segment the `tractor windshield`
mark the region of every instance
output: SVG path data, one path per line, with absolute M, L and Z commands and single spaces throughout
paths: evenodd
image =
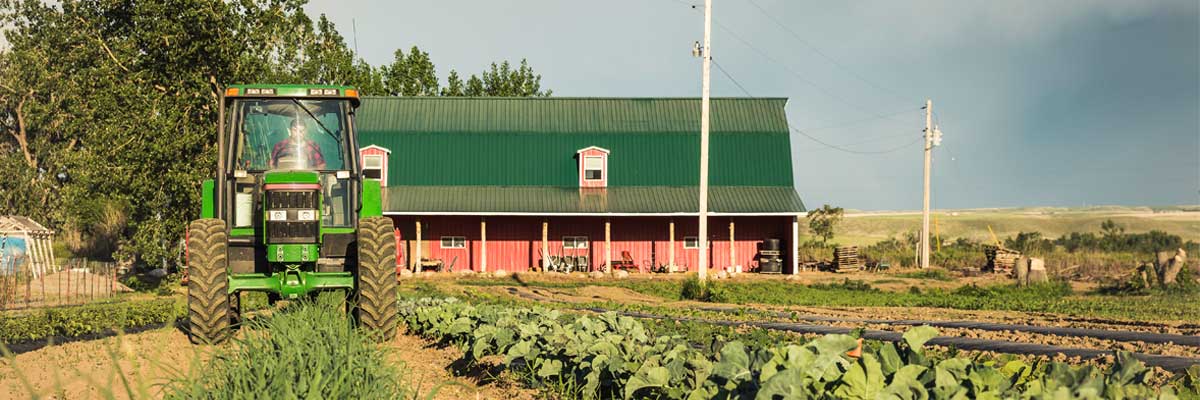
M 345 100 L 304 100 L 285 98 L 272 99 L 240 99 L 234 102 L 232 120 L 235 169 L 250 171 L 283 170 L 313 170 L 326 171 L 347 169 L 347 111 L 349 106 Z

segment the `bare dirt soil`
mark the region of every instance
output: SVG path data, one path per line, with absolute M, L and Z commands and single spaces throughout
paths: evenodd
M 172 327 L 101 339 L 55 345 L 0 360 L 0 399 L 35 398 L 74 399 L 105 398 L 128 399 L 162 398 L 166 384 L 184 377 L 203 366 L 217 348 L 206 346 L 192 346 L 184 333 Z M 440 348 L 418 337 L 402 334 L 389 344 L 390 359 L 402 365 L 403 378 L 422 400 L 434 392 L 432 399 L 535 399 L 537 391 L 519 387 L 505 374 L 492 375 L 494 363 L 467 368 L 453 364 L 462 354 L 456 348 Z M 121 376 L 128 381 L 128 390 Z
M 402 333 L 391 344 L 394 351 L 391 357 L 404 364 L 404 375 L 419 398 L 426 398 L 430 393 L 434 393 L 433 399 L 505 399 L 516 400 L 536 398 L 537 391 L 523 388 L 505 373 L 501 373 L 494 360 L 486 360 L 480 365 L 470 367 L 456 364 L 456 360 L 462 356 L 462 352 L 454 347 L 440 347 L 436 344 L 418 337 Z
M 0 398 L 31 398 L 36 397 L 70 399 L 103 398 L 109 395 L 119 399 L 136 398 L 157 398 L 162 396 L 162 385 L 183 376 L 195 365 L 201 365 L 209 356 L 209 348 L 192 346 L 183 333 L 173 327 L 89 341 L 74 342 L 51 346 L 0 361 Z M 122 375 L 129 381 L 129 390 L 121 380 Z

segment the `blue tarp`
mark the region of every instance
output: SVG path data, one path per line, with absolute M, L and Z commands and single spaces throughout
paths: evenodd
M 12 274 L 16 271 L 20 270 L 27 258 L 25 257 L 27 253 L 26 239 L 22 237 L 0 237 L 0 274 Z

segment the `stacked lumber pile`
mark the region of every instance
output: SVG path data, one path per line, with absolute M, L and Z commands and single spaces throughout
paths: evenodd
M 856 271 L 862 269 L 863 264 L 859 254 L 857 246 L 840 246 L 835 248 L 834 253 L 834 262 L 835 272 L 847 272 Z
M 987 245 L 984 250 L 987 261 L 987 265 L 984 268 L 984 272 L 1001 273 L 1008 274 L 1012 272 L 1021 253 L 1018 251 L 1010 249 L 997 245 Z

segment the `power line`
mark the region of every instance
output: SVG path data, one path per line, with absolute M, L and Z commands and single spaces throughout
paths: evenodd
M 865 151 L 849 149 L 842 147 L 843 145 L 835 145 L 821 140 L 809 134 L 804 130 L 796 128 L 791 129 L 816 142 L 830 148 L 841 151 L 856 154 L 885 154 L 901 150 L 910 146 L 924 138 L 919 136 L 916 140 L 895 148 L 879 151 Z M 875 117 L 849 121 L 845 123 L 825 126 L 817 129 L 825 129 L 840 126 L 852 125 L 857 123 L 893 117 L 897 115 L 914 111 L 914 109 L 909 109 L 886 115 L 880 115 Z M 749 97 L 755 97 L 743 86 L 726 70 L 713 60 L 712 64 L 724 75 Z M 872 139 L 849 144 L 857 144 L 873 142 L 877 140 Z M 888 135 L 887 139 L 902 135 Z
M 750 4 L 778 26 L 790 34 L 803 45 L 816 54 L 820 56 L 836 66 L 848 74 L 869 85 L 881 91 L 886 92 L 901 99 L 906 99 L 906 97 L 891 89 L 882 86 L 873 82 L 837 60 L 823 52 L 802 37 L 796 32 L 785 25 L 753 0 L 747 0 Z
M 790 128 L 794 131 L 806 137 L 811 140 L 829 148 L 853 154 L 864 154 L 868 155 L 879 154 L 885 154 L 899 151 L 918 143 L 924 138 L 922 137 L 918 137 L 914 140 L 897 147 L 889 149 L 877 151 L 865 151 L 849 149 L 823 141 L 797 128 Z
M 718 63 L 713 58 L 712 63 L 717 69 L 737 87 L 745 94 L 749 97 L 753 98 L 754 96 L 742 85 L 727 71 Z
M 768 60 L 780 65 L 790 72 L 797 78 L 830 97 L 846 105 L 873 116 L 871 117 L 818 128 L 823 129 L 880 119 L 890 118 L 913 110 L 905 110 L 889 114 L 881 114 L 872 112 L 851 103 L 828 91 L 804 77 L 797 71 L 793 69 L 788 65 L 772 57 L 762 50 L 753 45 L 714 19 L 712 22 L 735 39 Z M 918 137 L 914 140 L 894 148 L 877 151 L 865 151 L 850 149 L 823 141 L 800 129 L 792 127 L 790 129 L 826 147 L 853 154 L 885 154 L 895 152 L 911 146 L 921 141 L 924 137 Z M 755 97 L 726 70 L 713 60 L 713 64 L 724 75 L 749 97 Z M 682 0 L 673 0 L 681 4 L 688 5 L 694 9 L 697 5 L 688 4 Z
M 907 109 L 902 111 L 859 119 L 853 120 L 822 126 L 815 128 L 809 128 L 804 130 L 809 132 L 851 125 L 883 119 L 889 119 L 896 116 L 920 110 L 919 108 L 917 109 Z
M 712 23 L 739 42 L 762 57 L 773 63 L 777 64 L 784 69 L 789 72 L 797 79 L 820 92 L 830 98 L 849 107 L 866 114 L 882 118 L 887 118 L 879 113 L 871 111 L 848 100 L 819 85 L 807 78 L 801 73 L 782 61 L 773 57 L 763 50 L 754 45 L 714 18 Z M 692 10 L 702 6 L 688 3 L 682 0 L 672 0 L 680 4 L 689 6 Z

